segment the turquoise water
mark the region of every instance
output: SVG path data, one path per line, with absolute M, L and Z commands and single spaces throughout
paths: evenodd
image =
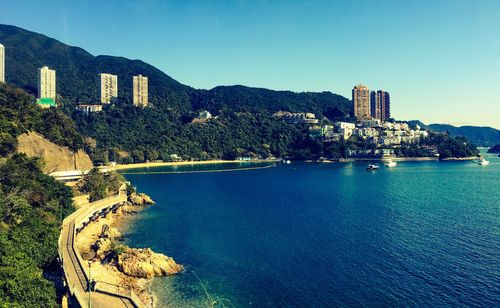
M 500 305 L 500 158 L 490 156 L 490 166 L 480 166 L 472 162 L 405 162 L 392 169 L 381 166 L 380 172 L 366 172 L 366 163 L 320 164 L 295 163 L 266 169 L 230 172 L 170 174 L 131 174 L 125 175 L 139 190 L 151 195 L 158 203 L 138 215 L 126 234 L 127 244 L 137 247 L 148 247 L 171 256 L 187 268 L 182 274 L 154 280 L 151 286 L 161 306 L 201 306 L 213 301 L 220 305 L 242 307 L 289 306 L 478 306 L 491 307 Z

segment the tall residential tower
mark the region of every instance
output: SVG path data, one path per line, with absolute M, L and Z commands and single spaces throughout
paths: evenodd
M 369 88 L 361 84 L 358 85 L 352 90 L 352 98 L 354 106 L 354 116 L 358 119 L 365 119 L 370 118 L 370 93 Z
M 100 102 L 103 104 L 107 104 L 111 103 L 111 99 L 117 97 L 118 95 L 118 87 L 117 76 L 115 75 L 105 73 L 101 73 L 100 76 L 99 93 L 100 91 Z
M 3 45 L 1 43 L 0 45 L 0 83 L 5 83 L 5 49 Z
M 390 93 L 382 90 L 377 91 L 377 92 L 380 97 L 381 105 L 381 115 L 380 119 L 383 121 L 387 120 L 391 117 L 390 112 Z
M 47 66 L 38 69 L 38 99 L 51 99 L 54 103 L 56 100 L 56 71 L 48 68 Z
M 376 91 L 371 91 L 370 94 L 370 102 L 371 116 L 372 118 L 381 119 L 381 102 L 380 97 Z
M 148 104 L 148 77 L 144 77 L 141 75 L 137 75 L 139 76 L 133 76 L 133 102 L 134 106 L 139 107 L 146 107 Z
M 381 90 L 376 91 L 372 91 L 370 95 L 371 113 L 371 117 L 384 121 L 390 118 L 390 96 L 388 92 Z

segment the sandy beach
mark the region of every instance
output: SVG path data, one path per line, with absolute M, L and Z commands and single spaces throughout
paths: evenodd
M 249 160 L 245 161 L 239 160 L 210 160 L 206 161 L 191 161 L 169 162 L 150 162 L 142 163 L 122 164 L 118 164 L 114 166 L 108 166 L 104 168 L 110 168 L 116 170 L 123 170 L 141 168 L 156 167 L 171 166 L 194 165 L 220 164 L 231 163 L 250 163 L 269 162 L 273 162 L 277 160 Z

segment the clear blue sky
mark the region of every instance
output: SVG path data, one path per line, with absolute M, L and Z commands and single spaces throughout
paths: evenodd
M 102 54 L 117 55 L 143 60 L 159 68 L 181 82 L 197 88 L 211 88 L 218 85 L 242 84 L 251 86 L 298 91 L 331 91 L 349 97 L 354 84 L 364 83 L 371 89 L 385 89 L 391 93 L 393 115 L 400 119 L 420 119 L 427 123 L 440 123 L 484 125 L 500 128 L 500 0 L 370 1 L 267 1 L 263 0 L 217 1 L 48 1 L 0 0 L 0 23 L 17 25 L 83 48 L 95 55 Z

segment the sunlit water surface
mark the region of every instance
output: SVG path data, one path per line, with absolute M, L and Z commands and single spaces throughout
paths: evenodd
M 159 306 L 201 306 L 215 300 L 220 306 L 388 306 L 500 306 L 500 158 L 489 156 L 490 166 L 480 166 L 472 162 L 405 162 L 392 169 L 382 166 L 378 172 L 366 172 L 366 163 L 328 164 L 295 163 L 257 170 L 226 172 L 169 174 L 164 173 L 125 175 L 139 190 L 151 195 L 157 204 L 136 216 L 126 232 L 126 243 L 135 247 L 149 247 L 172 257 L 187 268 L 184 272 L 176 276 L 154 279 L 151 285 Z M 215 169 L 214 165 L 176 169 L 162 168 L 154 171 L 187 171 Z M 228 165 L 220 168 L 226 169 L 239 166 Z

